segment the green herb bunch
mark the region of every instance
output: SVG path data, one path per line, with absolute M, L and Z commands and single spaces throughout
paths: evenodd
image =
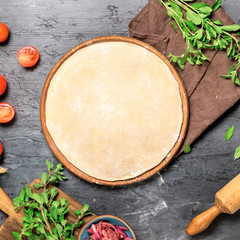
M 211 14 L 220 7 L 222 0 L 218 0 L 211 6 L 203 2 L 196 2 L 190 5 L 186 2 L 193 2 L 196 0 L 157 0 L 163 4 L 170 18 L 170 21 L 175 31 L 179 28 L 186 43 L 187 47 L 185 53 L 180 56 L 174 56 L 172 53 L 168 56 L 172 62 L 176 62 L 183 71 L 184 69 L 185 63 L 188 62 L 192 65 L 202 65 L 204 61 L 210 61 L 204 54 L 204 49 L 227 50 L 227 57 L 237 61 L 229 70 L 227 74 L 220 77 L 227 79 L 232 79 L 233 83 L 239 86 L 240 82 L 238 76 L 238 71 L 240 67 L 240 42 L 236 36 L 240 36 L 240 26 L 236 24 L 230 25 L 225 25 L 219 20 L 214 20 L 210 18 Z
M 14 208 L 16 212 L 21 208 L 23 209 L 24 217 L 22 218 L 23 222 L 22 221 L 23 229 L 19 228 L 21 232 L 11 232 L 16 240 L 22 240 L 24 236 L 29 240 L 39 240 L 43 239 L 52 240 L 73 240 L 75 239 L 73 235 L 75 228 L 79 227 L 84 223 L 83 218 L 91 213 L 88 205 L 86 203 L 81 210 L 75 210 L 74 212 L 78 218 L 74 223 L 71 223 L 66 220 L 66 216 L 69 211 L 69 203 L 65 198 L 57 199 L 56 198 L 58 191 L 55 187 L 47 188 L 49 183 L 54 184 L 66 179 L 62 171 L 63 169 L 62 164 L 57 165 L 56 169 L 53 169 L 54 165 L 47 160 L 46 162 L 49 173 L 44 172 L 41 177 L 41 183 L 35 183 L 34 188 L 38 190 L 40 189 L 44 190 L 40 193 L 33 193 L 31 188 L 27 184 L 21 191 L 19 196 L 13 199 Z

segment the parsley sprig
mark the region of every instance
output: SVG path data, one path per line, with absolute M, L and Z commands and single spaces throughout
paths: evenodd
M 22 218 L 23 222 L 22 221 L 23 228 L 20 228 L 20 232 L 12 232 L 13 236 L 16 240 L 22 240 L 24 236 L 29 240 L 39 240 L 43 239 L 52 240 L 74 240 L 74 230 L 79 227 L 84 223 L 83 218 L 91 213 L 89 207 L 86 203 L 81 210 L 75 210 L 74 213 L 79 218 L 73 223 L 70 222 L 65 218 L 69 211 L 69 202 L 65 198 L 57 199 L 58 190 L 54 187 L 47 188 L 49 184 L 55 184 L 66 179 L 62 171 L 63 169 L 62 164 L 57 165 L 56 169 L 54 169 L 54 165 L 47 160 L 46 162 L 49 173 L 44 172 L 41 177 L 41 183 L 36 183 L 33 185 L 36 190 L 42 189 L 42 193 L 33 193 L 31 188 L 27 184 L 21 191 L 19 196 L 13 199 L 14 207 L 15 211 L 19 211 L 19 207 L 23 209 L 24 217 Z
M 192 65 L 202 65 L 205 61 L 210 61 L 204 54 L 204 49 L 227 50 L 227 57 L 238 62 L 232 66 L 231 66 L 227 74 L 220 77 L 227 79 L 232 79 L 234 84 L 240 86 L 240 82 L 238 76 L 238 71 L 240 67 L 240 42 L 237 37 L 240 36 L 240 26 L 236 24 L 230 25 L 225 25 L 219 20 L 214 20 L 210 18 L 211 14 L 218 9 L 221 5 L 222 0 L 218 0 L 211 6 L 203 2 L 194 2 L 195 0 L 157 0 L 163 4 L 170 18 L 170 21 L 175 31 L 179 28 L 186 43 L 187 47 L 185 53 L 179 56 L 174 55 L 170 53 L 168 57 L 170 57 L 170 61 L 177 63 L 182 70 L 184 70 L 185 63 L 188 62 Z M 193 2 L 191 5 L 186 2 Z

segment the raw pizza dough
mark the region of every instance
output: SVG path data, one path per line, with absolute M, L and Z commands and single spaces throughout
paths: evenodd
M 182 103 L 178 84 L 165 63 L 154 54 L 144 48 L 134 44 L 122 42 L 106 42 L 91 45 L 79 50 L 66 60 L 57 71 L 52 79 L 48 90 L 46 102 L 46 122 L 47 128 L 57 147 L 70 162 L 82 171 L 91 176 L 99 179 L 111 181 L 129 179 L 137 176 L 156 166 L 166 157 L 177 141 L 179 136 L 183 119 Z

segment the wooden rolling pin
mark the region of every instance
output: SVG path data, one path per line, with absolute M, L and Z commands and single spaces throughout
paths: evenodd
M 186 233 L 191 236 L 195 235 L 205 230 L 220 213 L 224 213 L 233 214 L 238 210 L 240 209 L 240 174 L 239 174 L 231 181 L 219 191 L 216 193 L 215 198 L 215 205 L 208 210 L 202 213 L 193 219 L 190 223 L 186 229 Z

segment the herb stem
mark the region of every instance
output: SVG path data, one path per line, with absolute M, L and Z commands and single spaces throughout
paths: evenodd
M 44 213 L 42 204 L 40 204 L 40 210 L 42 214 L 44 220 L 47 227 L 47 229 L 52 236 L 53 236 L 53 235 L 50 224 L 49 223 Z
M 165 7 L 168 11 L 170 11 L 178 17 L 181 22 L 191 35 L 193 35 L 193 34 L 186 24 L 185 23 L 184 19 L 179 16 L 174 10 L 167 6 L 163 0 L 159 0 Z M 175 21 L 182 33 L 183 35 L 184 33 L 181 27 L 176 19 L 176 18 L 173 14 L 173 17 Z
M 19 236 L 19 240 L 21 240 L 23 235 L 24 235 L 24 234 L 29 228 L 30 230 L 33 225 L 33 222 L 31 225 L 23 230 Z
M 76 221 L 75 220 L 74 227 L 73 226 L 72 230 L 71 234 L 73 234 L 74 230 L 75 230 L 76 226 L 83 217 L 84 217 L 85 213 L 86 212 L 82 212 L 81 214 Z
M 202 24 L 201 24 L 202 26 L 201 27 L 203 30 L 203 25 L 204 23 L 203 18 L 200 13 L 189 4 L 188 5 L 185 1 L 181 0 L 171 0 L 175 2 L 185 10 L 188 11 L 189 9 L 189 8 L 200 16 Z

